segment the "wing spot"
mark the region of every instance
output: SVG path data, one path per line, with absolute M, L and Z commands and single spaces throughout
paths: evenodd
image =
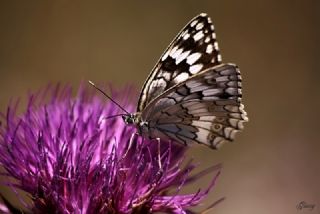
M 222 61 L 222 58 L 220 54 L 218 54 L 217 57 L 217 61 L 220 62 Z
M 214 48 L 217 50 L 219 50 L 218 43 L 216 40 L 214 43 Z
M 242 114 L 241 116 L 244 121 L 247 122 L 249 121 L 249 117 L 248 119 L 247 114 Z
M 239 110 L 244 111 L 244 105 L 241 103 L 239 107 Z
M 167 72 L 162 72 L 162 74 L 163 78 L 167 81 L 169 81 L 171 77 L 171 73 Z
M 205 96 L 212 96 L 219 95 L 222 91 L 222 89 L 216 88 L 213 88 L 209 89 L 202 91 L 202 94 Z
M 198 23 L 198 20 L 195 20 L 191 22 L 190 26 L 193 27 Z
M 230 138 L 229 136 L 230 140 L 234 140 L 235 136 L 238 131 L 236 130 L 232 130 L 230 134 Z
M 241 94 L 240 90 L 239 92 L 240 89 L 232 88 L 227 88 L 225 91 L 225 93 L 229 95 L 230 96 L 235 96 Z
M 217 149 L 223 141 L 223 138 L 216 136 L 212 133 L 210 133 L 207 138 L 207 139 L 210 143 L 212 147 L 213 148 Z
M 181 82 L 189 78 L 189 77 L 188 73 L 184 72 L 182 73 L 181 73 L 175 77 L 175 79 L 177 82 Z
M 210 127 L 211 123 L 210 121 L 205 121 L 193 120 L 191 125 L 197 127 L 199 127 L 207 129 Z
M 220 132 L 222 128 L 222 125 L 220 124 L 215 124 L 212 126 L 212 130 L 216 132 Z
M 200 116 L 199 120 L 202 121 L 207 121 L 211 122 L 217 117 L 213 116 Z
M 217 149 L 221 147 L 225 141 L 224 140 L 223 138 L 219 137 L 218 137 L 214 140 L 215 148 L 217 148 Z
M 159 80 L 153 82 L 151 86 L 154 87 L 161 88 L 165 88 L 167 84 L 166 85 L 166 81 L 162 78 L 161 79 L 157 79 Z
M 240 120 L 232 118 L 231 118 L 227 121 L 229 121 L 229 124 L 233 127 L 237 128 L 238 126 L 238 121 Z
M 177 50 L 173 53 L 172 52 L 172 56 L 170 52 L 170 55 L 171 57 L 175 59 L 180 55 L 181 55 L 181 54 L 183 51 L 183 49 L 181 48 Z
M 172 48 L 169 54 L 172 58 L 172 54 L 173 56 L 178 49 L 178 46 L 176 46 Z
M 204 26 L 204 24 L 202 23 L 198 23 L 196 26 L 196 30 L 201 30 Z
M 239 107 L 234 105 L 227 105 L 224 107 L 227 111 L 232 112 L 239 112 Z
M 211 44 L 209 44 L 206 49 L 206 53 L 211 54 L 213 51 L 213 45 Z
M 201 142 L 206 143 L 207 140 L 210 135 L 211 135 L 209 131 L 205 129 L 201 129 L 201 127 L 196 134 L 197 137 L 196 138 L 197 141 Z
M 201 53 L 195 53 L 191 54 L 191 55 L 187 57 L 187 62 L 189 65 L 193 65 L 201 56 Z
M 243 122 L 246 122 L 244 121 L 239 121 L 238 123 L 238 127 L 240 130 L 244 128 Z
M 197 73 L 202 69 L 203 65 L 204 64 L 195 64 L 197 65 L 192 65 L 189 70 L 191 74 L 193 74 Z
M 234 138 L 235 132 L 236 132 L 233 128 L 229 127 L 225 127 L 223 131 L 223 133 L 226 139 L 231 140 L 235 139 Z
M 204 37 L 204 35 L 202 31 L 200 31 L 196 33 L 193 38 L 195 40 L 193 41 L 198 41 Z
M 187 40 L 190 36 L 190 34 L 188 33 L 183 36 L 183 40 Z
M 232 118 L 237 119 L 243 119 L 243 115 L 242 115 L 238 113 L 231 113 L 228 115 Z
M 190 51 L 186 51 L 182 53 L 178 56 L 177 56 L 176 60 L 176 64 L 178 64 L 186 58 L 187 58 L 187 57 L 190 53 L 192 51 L 188 50 Z

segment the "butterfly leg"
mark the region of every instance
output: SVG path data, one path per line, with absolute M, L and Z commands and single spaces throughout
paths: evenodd
M 162 171 L 161 154 L 161 149 L 160 138 L 156 138 L 156 139 L 158 143 L 158 159 L 159 171 Z
M 125 152 L 122 157 L 122 159 L 124 159 L 128 153 L 136 139 L 137 136 L 139 136 L 139 133 L 136 132 L 132 134 L 130 138 L 128 147 L 126 148 Z

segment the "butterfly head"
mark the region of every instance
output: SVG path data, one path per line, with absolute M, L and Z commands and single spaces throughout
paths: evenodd
M 131 124 L 135 124 L 135 115 L 133 114 L 125 114 L 127 115 L 123 115 L 122 118 L 123 119 L 125 123 L 130 125 Z
M 122 115 L 122 117 L 124 121 L 127 125 L 134 125 L 138 128 L 138 132 L 141 134 L 149 132 L 148 131 L 149 127 L 147 122 L 142 120 L 141 118 L 141 114 L 138 112 L 139 113 L 132 114 L 128 114 Z

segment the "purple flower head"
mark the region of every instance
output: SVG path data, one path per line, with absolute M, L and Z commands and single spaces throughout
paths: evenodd
M 1 114 L 0 141 L 0 163 L 5 170 L 3 175 L 12 178 L 6 184 L 14 190 L 19 189 L 29 193 L 33 203 L 24 203 L 26 212 L 37 213 L 124 213 L 152 213 L 156 212 L 179 213 L 191 213 L 190 208 L 200 203 L 205 197 L 214 184 L 219 173 L 220 165 L 215 166 L 194 176 L 190 176 L 190 172 L 196 167 L 192 163 L 184 163 L 186 147 L 169 142 L 150 140 L 145 139 L 135 134 L 135 128 L 126 126 L 121 117 L 105 118 L 120 112 L 118 107 L 97 95 L 97 91 L 81 88 L 73 98 L 71 88 L 67 86 L 62 89 L 58 86 L 30 96 L 25 112 L 18 114 L 18 102 L 9 105 L 6 114 Z M 206 190 L 200 190 L 190 194 L 179 194 L 182 186 L 209 172 L 216 172 L 211 183 Z M 112 96 L 121 103 L 129 111 L 133 111 L 134 107 L 126 97 L 132 97 L 132 93 L 127 90 L 115 92 Z M 7 213 L 16 213 L 15 208 L 4 198 L 4 204 L 0 204 L 0 211 Z

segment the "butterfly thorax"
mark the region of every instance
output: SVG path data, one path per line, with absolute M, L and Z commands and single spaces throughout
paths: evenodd
M 122 116 L 122 117 L 124 121 L 127 125 L 133 125 L 137 127 L 139 134 L 143 134 L 148 132 L 148 127 L 149 127 L 147 122 L 142 120 L 140 111 L 136 113 L 132 114 L 127 114 Z

